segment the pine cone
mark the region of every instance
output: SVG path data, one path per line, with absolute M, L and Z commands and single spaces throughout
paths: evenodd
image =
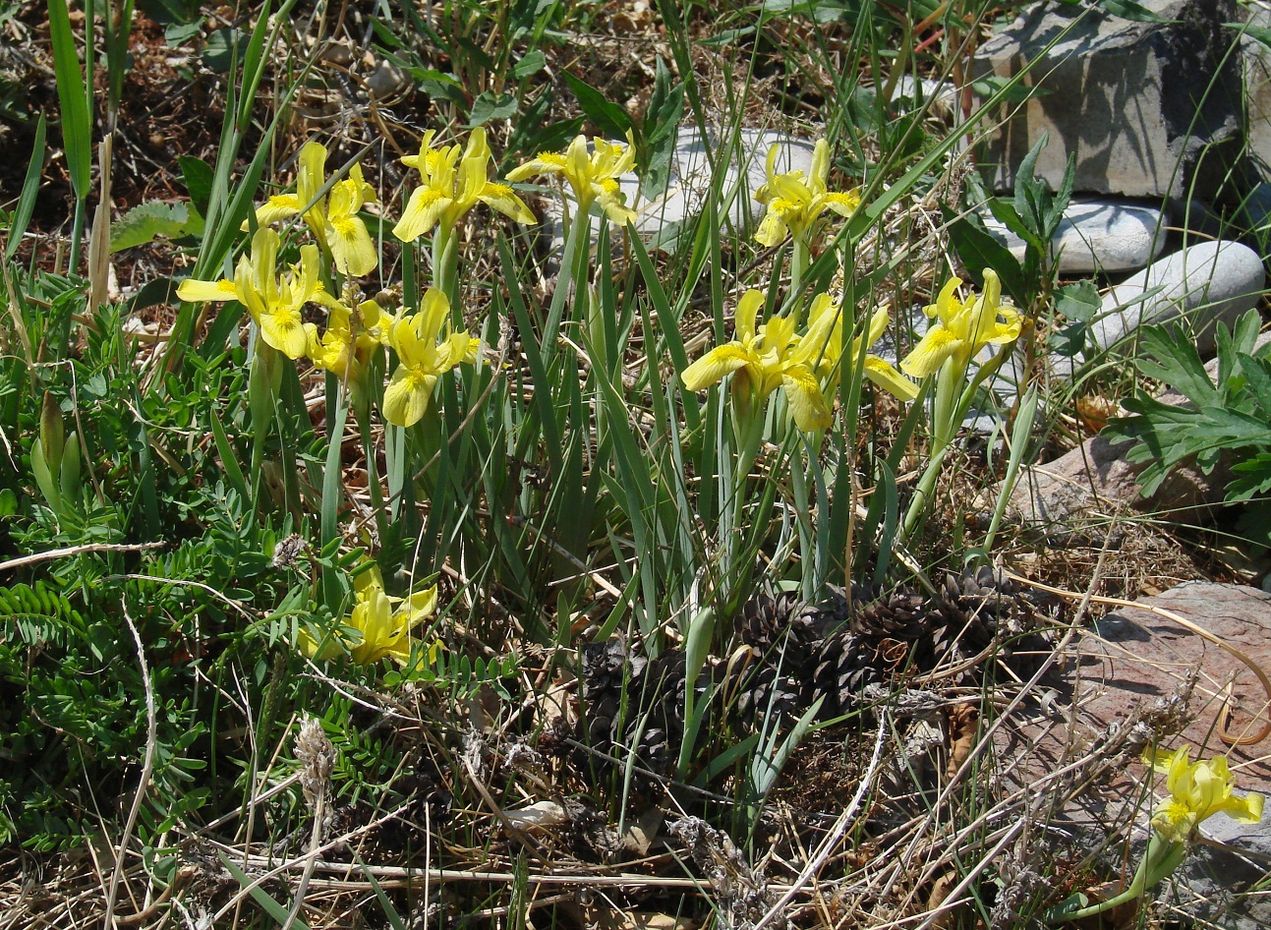
M 731 710 L 736 724 L 748 728 L 758 726 L 774 715 L 784 722 L 799 718 L 816 698 L 811 676 L 819 660 L 818 651 L 827 633 L 842 627 L 848 618 L 848 604 L 841 589 L 832 589 L 824 599 L 814 604 L 803 603 L 795 592 L 785 592 L 775 595 L 765 592 L 752 597 L 741 609 L 738 625 L 739 646 L 729 652 L 729 674 L 734 680 L 726 684 L 737 695 Z
M 628 686 L 628 705 L 622 741 L 644 767 L 661 774 L 671 773 L 677 763 L 684 730 L 684 711 L 686 687 L 686 664 L 682 650 L 665 651 L 647 663 L 638 677 L 633 677 Z
M 585 645 L 582 650 L 582 689 L 584 714 L 578 729 L 579 739 L 595 749 L 623 757 L 633 751 L 640 766 L 661 773 L 669 773 L 678 760 L 679 748 L 684 729 L 683 714 L 686 679 L 684 655 L 680 650 L 668 651 L 651 660 L 635 652 L 622 639 L 615 638 L 606 642 Z
M 826 698 L 821 710 L 821 716 L 831 717 L 850 712 L 858 706 L 861 694 L 867 685 L 883 681 L 886 675 L 879 657 L 879 647 L 865 636 L 846 630 L 824 639 L 818 651 L 816 664 L 810 677 L 810 684 L 814 694 Z
M 582 650 L 582 691 L 584 706 L 582 738 L 584 742 L 597 749 L 607 750 L 613 742 L 617 720 L 622 710 L 623 700 L 630 679 L 638 678 L 647 661 L 642 656 L 632 655 L 625 641 L 615 638 L 603 643 L 586 644 Z

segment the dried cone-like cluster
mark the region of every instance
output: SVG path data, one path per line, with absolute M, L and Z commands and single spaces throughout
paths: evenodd
M 635 754 L 641 767 L 659 773 L 669 772 L 675 766 L 684 726 L 683 715 L 686 681 L 684 655 L 679 649 L 665 652 L 650 660 L 632 651 L 622 639 L 586 645 L 582 657 L 583 712 L 581 730 L 592 747 L 606 752 L 617 743 Z
M 1040 632 L 1041 604 L 989 568 L 973 574 L 948 577 L 934 596 L 905 589 L 882 594 L 862 588 L 829 590 L 824 599 L 807 604 L 791 593 L 761 593 L 742 606 L 734 642 L 727 655 L 714 658 L 703 672 L 722 682 L 730 724 L 751 729 L 774 717 L 789 724 L 820 699 L 819 717 L 832 718 L 861 708 L 868 685 L 915 682 L 934 674 L 943 685 L 967 685 L 981 680 L 998 663 L 1005 663 L 1018 675 L 1028 677 L 1049 649 Z M 663 773 L 674 763 L 680 735 L 686 683 L 682 652 L 671 650 L 650 661 L 619 640 L 585 646 L 583 657 L 584 736 L 597 748 L 620 744 L 636 752 L 643 766 Z

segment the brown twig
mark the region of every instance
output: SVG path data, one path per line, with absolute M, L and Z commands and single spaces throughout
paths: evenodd
M 0 571 L 13 570 L 30 565 L 86 553 L 99 552 L 124 552 L 139 551 L 163 547 L 167 542 L 161 541 L 134 544 L 114 543 L 92 543 L 60 548 L 13 558 L 0 563 Z

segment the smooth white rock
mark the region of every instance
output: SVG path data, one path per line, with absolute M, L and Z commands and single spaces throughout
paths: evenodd
M 721 203 L 727 205 L 723 213 L 734 230 L 753 227 L 763 215 L 764 208 L 752 195 L 766 181 L 766 158 L 770 147 L 775 143 L 779 147 L 776 168 L 781 173 L 800 169 L 806 175 L 810 172 L 814 145 L 811 141 L 775 131 L 745 128 L 733 135 L 712 130 L 704 139 L 695 127 L 681 129 L 671 156 L 666 190 L 655 198 L 640 196 L 639 180 L 633 172 L 619 177 L 619 184 L 637 215 L 635 225 L 642 238 L 651 248 L 669 246 L 683 226 L 697 217 L 704 208 L 715 171 L 724 171 Z M 563 231 L 559 200 L 551 197 L 545 210 L 543 223 L 554 253 L 563 249 Z
M 903 101 L 916 102 L 920 95 L 924 104 L 929 104 L 930 109 L 936 116 L 947 117 L 953 115 L 958 110 L 958 90 L 952 83 L 931 78 L 916 78 L 912 75 L 906 74 L 898 79 L 892 94 L 892 101 Z
M 1243 244 L 1231 241 L 1211 241 L 1192 246 L 1161 259 L 1110 290 L 1104 297 L 1099 315 L 1092 323 L 1090 333 L 1100 349 L 1110 348 L 1143 325 L 1164 323 L 1181 317 L 1186 319 L 1202 355 L 1214 346 L 1213 325 L 1219 320 L 1230 326 L 1241 313 L 1257 305 L 1265 286 L 1265 272 L 1259 255 Z M 1050 360 L 1051 369 L 1060 377 L 1072 377 L 1074 360 L 1053 354 Z
M 1120 272 L 1141 269 L 1158 256 L 1165 243 L 1164 219 L 1161 210 L 1109 200 L 1089 199 L 1071 201 L 1052 240 L 1052 247 L 1058 258 L 1058 269 L 1064 273 L 1086 274 L 1100 272 Z M 985 209 L 984 220 L 988 232 L 996 238 L 1021 262 L 1027 250 L 1024 241 Z

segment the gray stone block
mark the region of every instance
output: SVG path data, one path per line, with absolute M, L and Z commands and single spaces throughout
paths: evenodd
M 1247 34 L 1242 37 L 1241 56 L 1245 98 L 1245 124 L 1244 129 L 1247 154 L 1254 170 L 1263 182 L 1271 182 L 1271 49 L 1252 36 Z M 1263 30 L 1271 29 L 1271 11 L 1256 9 L 1249 14 L 1249 27 Z
M 1178 197 L 1191 190 L 1204 194 L 1216 183 L 1222 154 L 1209 149 L 1216 143 L 1239 140 L 1240 82 L 1238 55 L 1222 61 L 1232 35 L 1222 24 L 1235 18 L 1233 0 L 1145 0 L 1144 5 L 1171 21 L 1162 25 L 1136 22 L 1073 6 L 1047 2 L 1028 9 L 1008 28 L 984 44 L 976 54 L 975 77 L 1012 77 L 1027 68 L 1022 84 L 1039 88 L 1025 104 L 1006 103 L 996 115 L 1003 125 L 985 141 L 980 158 L 995 190 L 1011 190 L 1021 160 L 1044 132 L 1050 141 L 1037 161 L 1036 172 L 1054 187 L 1061 181 L 1070 154 L 1076 157 L 1076 191 L 1144 197 Z

